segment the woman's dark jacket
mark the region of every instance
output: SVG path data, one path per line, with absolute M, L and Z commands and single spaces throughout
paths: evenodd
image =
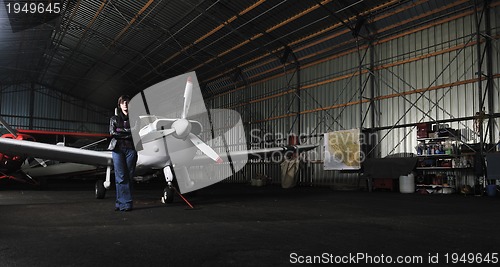
M 112 138 L 110 143 L 107 150 L 113 150 L 120 147 L 134 148 L 134 147 L 130 125 L 129 118 L 120 111 L 119 110 L 118 115 L 113 116 L 110 118 L 109 131 Z

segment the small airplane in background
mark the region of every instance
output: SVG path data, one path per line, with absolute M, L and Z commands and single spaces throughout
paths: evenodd
M 96 173 L 100 166 L 75 163 L 71 162 L 55 162 L 38 158 L 35 158 L 13 154 L 6 154 L 0 150 L 0 180 L 12 180 L 37 186 L 43 184 L 44 178 L 60 176 L 89 174 Z M 7 123 L 4 119 L 0 117 L 0 123 L 7 129 L 8 133 L 1 135 L 0 138 L 29 141 L 33 142 L 43 140 L 48 140 L 55 136 L 66 138 L 67 137 L 81 137 L 93 139 L 98 138 L 102 138 L 101 140 L 86 145 L 80 148 L 83 149 L 93 146 L 108 139 L 109 135 L 103 134 L 54 131 L 15 129 Z M 58 146 L 65 146 L 65 141 L 57 143 Z M 36 136 L 41 138 L 34 138 Z
M 298 153 L 316 148 L 315 144 L 287 146 L 250 150 L 246 150 L 246 140 L 240 116 L 237 112 L 230 110 L 211 110 L 208 115 L 194 72 L 169 79 L 154 85 L 132 98 L 129 104 L 129 116 L 131 122 L 136 122 L 131 132 L 138 154 L 136 173 L 141 174 L 161 171 L 167 183 L 162 198 L 163 203 L 173 202 L 174 193 L 183 194 L 212 184 L 227 178 L 243 168 L 249 158 L 261 157 L 276 153 Z M 34 157 L 101 166 L 106 166 L 106 179 L 97 181 L 95 187 L 96 198 L 104 198 L 111 184 L 112 155 L 110 151 L 94 151 L 34 142 L 29 139 L 20 139 L 0 138 L 0 151 L 5 154 L 16 155 L 21 158 Z M 183 102 L 172 95 L 180 95 L 178 88 L 184 84 Z M 204 134 L 212 138 L 199 138 Z M 203 133 L 204 127 L 212 130 Z M 175 179 L 180 193 L 174 186 Z M 171 118 L 154 114 L 165 114 Z
M 15 155 L 10 155 L 4 154 L 0 152 L 0 180 L 9 179 L 21 182 L 37 184 L 37 181 L 26 175 L 21 171 L 21 167 L 24 163 L 26 161 L 26 157 Z M 12 128 L 0 117 L 0 121 L 9 132 L 0 136 L 1 140 L 2 139 L 22 140 L 27 141 L 36 141 L 31 135 L 19 133 Z

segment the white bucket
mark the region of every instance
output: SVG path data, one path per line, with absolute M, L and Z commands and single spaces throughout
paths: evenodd
M 414 193 L 415 191 L 415 178 L 413 173 L 408 174 L 410 175 L 404 176 L 400 176 L 399 179 L 399 184 L 400 192 L 403 193 Z

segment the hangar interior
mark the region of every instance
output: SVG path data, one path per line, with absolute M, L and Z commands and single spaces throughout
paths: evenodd
M 16 10 L 13 1 L 4 0 L 0 8 L 0 70 L 0 115 L 14 127 L 21 129 L 69 131 L 105 133 L 117 99 L 122 94 L 134 95 L 157 82 L 195 70 L 208 109 L 224 108 L 236 110 L 241 114 L 246 130 L 249 149 L 287 144 L 290 134 L 298 136 L 301 144 L 319 144 L 317 149 L 307 154 L 305 163 L 299 172 L 299 182 L 304 185 L 359 187 L 359 172 L 324 170 L 324 133 L 358 128 L 371 134 L 366 157 L 374 158 L 417 154 L 419 125 L 441 125 L 454 130 L 461 136 L 460 145 L 467 144 L 484 154 L 495 150 L 499 141 L 500 57 L 499 35 L 500 0 L 372 0 L 321 0 L 299 1 L 275 0 L 237 1 L 196 0 L 178 1 L 71 0 L 63 1 L 39 1 L 43 3 L 60 3 L 60 13 Z M 280 163 L 258 159 L 250 163 L 227 182 L 246 182 L 261 174 L 270 177 L 273 183 L 280 183 Z M 474 171 L 456 168 L 458 184 L 477 184 Z

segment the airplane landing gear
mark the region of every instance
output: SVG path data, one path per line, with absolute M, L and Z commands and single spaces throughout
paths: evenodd
M 161 199 L 161 202 L 165 204 L 167 203 L 171 203 L 173 202 L 174 194 L 174 189 L 172 185 L 167 185 L 169 186 L 165 187 L 163 195 Z
M 96 199 L 104 199 L 106 193 L 106 189 L 104 185 L 104 181 L 102 180 L 97 180 L 95 186 L 95 193 Z
M 99 199 L 103 199 L 106 195 L 106 189 L 109 189 L 109 187 L 111 184 L 111 166 L 108 166 L 106 169 L 106 179 L 105 181 L 101 180 L 97 180 L 95 183 L 95 198 Z
M 106 190 L 110 188 L 111 180 L 111 166 L 107 166 L 106 175 L 106 179 L 105 181 L 101 180 L 97 180 L 95 186 L 95 195 L 97 199 L 104 199 L 106 192 Z
M 162 203 L 172 203 L 173 201 L 174 193 L 176 193 L 181 197 L 184 202 L 190 206 L 190 208 L 194 208 L 185 197 L 180 194 L 173 183 L 174 179 L 174 176 L 170 166 L 166 166 L 163 170 L 166 181 L 168 185 L 167 186 L 164 190 L 164 193 L 162 198 L 161 199 Z
M 167 183 L 167 187 L 165 187 L 163 195 L 160 201 L 164 204 L 168 203 L 172 203 L 173 201 L 175 190 L 173 183 L 174 177 L 172 170 L 170 165 L 166 166 L 163 170 L 165 179 Z

